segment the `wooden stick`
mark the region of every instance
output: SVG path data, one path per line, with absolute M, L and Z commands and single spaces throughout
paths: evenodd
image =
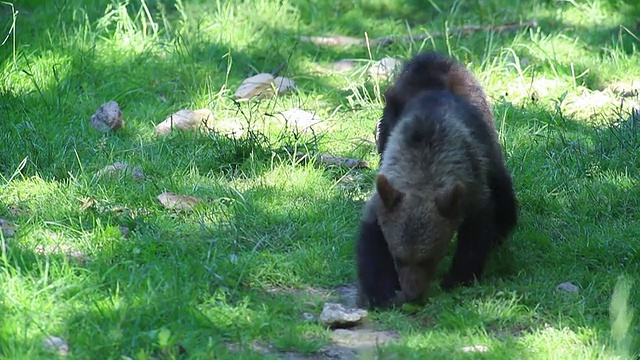
M 464 36 L 473 33 L 481 31 L 487 31 L 497 33 L 514 30 L 521 28 L 537 28 L 537 21 L 533 20 L 520 23 L 510 23 L 496 26 L 486 25 L 468 25 L 452 31 L 452 33 L 457 33 Z M 302 36 L 300 41 L 309 42 L 323 46 L 351 46 L 356 45 L 363 46 L 367 45 L 365 39 L 346 36 L 337 35 L 335 36 L 328 36 L 314 37 Z M 431 38 L 435 38 L 444 36 L 443 32 L 431 32 L 433 33 L 402 36 L 386 36 L 370 39 L 369 42 L 370 46 L 378 46 L 383 47 L 397 42 L 420 41 Z

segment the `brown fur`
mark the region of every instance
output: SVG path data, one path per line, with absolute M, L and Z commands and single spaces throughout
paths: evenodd
M 382 118 L 377 125 L 377 145 L 379 154 L 383 154 L 389 134 L 399 119 L 400 114 L 407 102 L 423 91 L 447 91 L 463 98 L 478 110 L 486 123 L 495 130 L 493 112 L 482 87 L 478 81 L 466 67 L 453 59 L 434 52 L 419 54 L 406 64 L 393 85 L 385 91 L 385 106 Z
M 382 153 L 382 162 L 376 181 L 376 192 L 366 205 L 356 249 L 361 299 L 371 306 L 383 306 L 398 302 L 419 300 L 426 292 L 454 234 L 458 232 L 458 246 L 449 275 L 443 280 L 442 287 L 449 288 L 459 284 L 468 284 L 481 275 L 490 250 L 507 236 L 516 223 L 516 203 L 510 176 L 505 167 L 490 108 L 481 87 L 472 75 L 461 65 L 446 57 L 434 53 L 420 55 L 407 64 L 396 83 L 386 93 L 387 102 L 380 127 L 379 149 Z

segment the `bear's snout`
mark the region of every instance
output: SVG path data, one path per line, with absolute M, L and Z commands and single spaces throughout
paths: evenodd
M 417 302 L 422 299 L 430 283 L 430 277 L 421 269 L 409 266 L 398 269 L 398 270 L 402 292 L 406 302 Z

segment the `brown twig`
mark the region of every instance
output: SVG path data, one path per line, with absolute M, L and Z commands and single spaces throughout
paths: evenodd
M 497 33 L 514 30 L 521 28 L 537 28 L 537 21 L 533 20 L 520 23 L 510 23 L 496 26 L 486 25 L 467 25 L 450 32 L 457 33 L 464 36 L 475 32 L 484 31 L 488 31 Z M 317 45 L 326 46 L 354 46 L 352 45 L 367 46 L 366 39 L 337 35 L 335 36 L 330 36 L 314 37 L 302 36 L 300 41 L 311 42 Z M 386 36 L 375 38 L 369 40 L 369 45 L 383 47 L 398 42 L 420 41 L 431 38 L 435 38 L 444 36 L 443 32 L 431 32 L 433 33 L 424 34 L 401 36 Z

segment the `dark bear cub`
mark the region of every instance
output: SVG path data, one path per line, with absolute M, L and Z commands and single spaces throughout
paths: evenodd
M 406 65 L 395 84 L 385 93 L 386 105 L 379 127 L 378 148 L 382 155 L 381 165 L 376 180 L 376 191 L 366 204 L 356 245 L 360 305 L 374 307 L 421 299 L 426 292 L 453 236 L 457 231 L 458 242 L 450 271 L 441 284 L 444 289 L 469 284 L 481 276 L 490 251 L 510 234 L 517 221 L 517 206 L 511 178 L 505 166 L 491 111 L 481 86 L 468 70 L 448 57 L 433 53 L 418 55 Z

